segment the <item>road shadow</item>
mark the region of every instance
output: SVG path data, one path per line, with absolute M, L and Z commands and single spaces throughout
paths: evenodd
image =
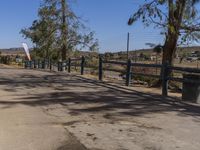
M 18 77 L 13 79 L 6 77 L 0 77 L 0 85 L 3 85 L 4 89 L 2 89 L 10 92 L 17 93 L 15 89 L 19 88 L 24 89 L 34 89 L 40 87 L 44 88 L 51 87 L 52 84 L 58 84 L 58 87 L 54 87 L 56 91 L 44 93 L 32 93 L 24 97 L 10 101 L 1 99 L 0 102 L 1 108 L 10 108 L 20 104 L 26 105 L 34 107 L 41 106 L 47 106 L 56 104 L 60 104 L 64 106 L 70 106 L 72 103 L 77 106 L 72 108 L 68 107 L 72 115 L 77 115 L 83 113 L 96 113 L 107 112 L 106 118 L 113 117 L 109 114 L 115 115 L 134 116 L 141 116 L 146 114 L 157 113 L 177 112 L 181 116 L 187 115 L 196 116 L 200 117 L 200 106 L 196 105 L 192 105 L 175 100 L 172 98 L 165 98 L 159 95 L 140 92 L 104 82 L 100 82 L 96 80 L 88 79 L 80 76 L 63 74 L 64 73 L 53 73 L 38 75 L 22 73 L 17 76 Z M 82 106 L 84 105 L 84 107 L 79 107 L 79 105 Z M 84 91 L 79 90 L 83 89 Z

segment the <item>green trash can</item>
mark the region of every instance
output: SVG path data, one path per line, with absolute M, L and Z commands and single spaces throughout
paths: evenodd
M 200 103 L 200 75 L 190 74 L 183 74 L 183 79 L 187 81 L 187 80 L 191 80 L 195 82 L 192 83 L 188 82 L 183 82 L 182 93 L 182 100 L 185 101 L 197 103 Z

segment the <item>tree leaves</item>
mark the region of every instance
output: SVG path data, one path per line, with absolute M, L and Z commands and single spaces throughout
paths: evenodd
M 173 34 L 180 34 L 181 37 L 188 33 L 193 34 L 194 31 L 199 32 L 200 30 L 200 17 L 197 10 L 195 6 L 200 0 L 189 0 L 185 1 L 179 0 L 146 0 L 144 4 L 140 6 L 136 12 L 130 17 L 128 21 L 128 25 L 132 25 L 136 21 L 140 20 L 145 24 L 143 25 L 148 26 L 151 24 L 162 29 L 162 30 L 169 31 Z M 193 39 L 196 40 L 197 39 L 196 32 L 192 37 L 196 37 L 196 38 Z M 184 6 L 183 11 L 181 11 L 181 10 Z M 184 40 L 182 43 L 186 41 L 188 40 Z M 180 23 L 179 22 L 181 21 L 181 25 L 179 25 Z M 186 28 L 181 28 L 183 27 L 188 27 Z M 191 41 L 191 35 L 190 37 L 190 41 Z
M 57 54 L 57 59 L 59 56 L 59 54 L 64 44 L 64 48 L 69 57 L 71 51 L 84 48 L 89 48 L 89 50 L 98 50 L 98 40 L 94 38 L 94 33 L 92 32 L 87 32 L 88 29 L 85 26 L 70 8 L 68 3 L 67 2 L 68 1 L 56 0 L 44 0 L 44 2 L 41 6 L 38 11 L 38 19 L 34 21 L 33 22 L 31 27 L 27 28 L 21 30 L 21 34 L 26 38 L 30 38 L 33 43 L 35 44 L 37 51 L 40 51 L 41 57 L 50 57 L 48 56 Z M 64 4 L 66 9 L 65 9 L 63 13 L 62 1 L 67 3 Z M 65 23 L 63 23 L 63 19 L 66 19 Z

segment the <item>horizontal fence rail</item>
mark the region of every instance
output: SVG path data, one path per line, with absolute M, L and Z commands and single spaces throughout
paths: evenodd
M 154 75 L 150 74 L 136 73 L 132 73 L 133 76 L 143 76 L 155 78 L 161 79 L 160 75 Z
M 101 57 L 99 60 L 99 80 L 103 80 L 103 71 L 112 71 L 119 72 L 119 70 L 111 69 L 103 67 L 103 64 L 108 64 L 123 65 L 127 65 L 125 72 L 126 72 L 126 86 L 128 86 L 130 85 L 130 81 L 133 80 L 132 77 L 137 76 L 144 76 L 154 78 L 156 78 L 162 81 L 162 94 L 163 96 L 167 96 L 168 94 L 168 83 L 170 80 L 172 81 L 192 83 L 199 83 L 199 81 L 186 79 L 182 78 L 177 78 L 169 76 L 169 72 L 176 71 L 182 71 L 182 72 L 194 74 L 195 73 L 200 73 L 200 69 L 196 69 L 183 67 L 176 67 L 170 66 L 167 64 L 148 64 L 136 63 L 132 63 L 131 60 L 126 61 L 128 62 L 110 61 L 103 61 Z M 148 74 L 140 73 L 136 73 L 132 71 L 134 67 L 149 68 L 157 68 L 161 70 L 161 74 L 159 75 Z
M 122 65 L 127 65 L 127 63 L 126 62 L 112 61 L 101 61 L 105 64 L 109 64 Z
M 179 78 L 169 77 L 168 80 L 170 80 L 180 82 L 190 83 L 195 84 L 200 84 L 200 81 L 199 81 L 188 79 Z
M 149 68 L 147 67 L 152 68 L 161 68 L 163 66 L 159 64 L 147 64 L 135 63 L 131 63 L 131 66 L 140 67 L 145 67 Z
M 102 57 L 99 57 L 99 61 L 98 66 L 94 66 L 93 64 L 89 65 L 86 64 L 86 60 L 84 56 L 80 57 L 82 58 L 69 58 L 68 60 L 61 62 L 63 61 L 54 62 L 50 60 L 45 59 L 43 60 L 25 61 L 24 63 L 24 67 L 26 68 L 35 69 L 46 69 L 55 70 L 55 67 L 57 71 L 66 71 L 71 74 L 71 67 L 73 66 L 80 67 L 80 71 L 81 75 L 84 75 L 85 68 L 90 68 L 97 69 L 98 71 L 98 75 L 100 82 L 101 80 L 102 82 L 103 78 L 104 71 L 110 71 L 114 72 L 123 73 L 125 74 L 123 78 L 125 78 L 125 82 L 126 86 L 129 86 L 131 81 L 133 80 L 133 77 L 140 76 L 149 77 L 158 79 L 162 81 L 162 95 L 167 97 L 168 93 L 168 82 L 171 81 L 175 81 L 183 83 L 185 82 L 188 83 L 200 84 L 200 82 L 198 81 L 184 78 L 179 78 L 171 76 L 172 75 L 168 72 L 178 71 L 182 72 L 182 75 L 187 74 L 198 74 L 200 73 L 200 69 L 189 68 L 183 67 L 177 67 L 171 66 L 167 64 L 148 64 L 136 63 L 132 63 L 130 59 L 126 62 L 111 60 L 105 60 L 104 61 Z M 136 67 L 145 68 L 156 68 L 161 70 L 161 71 L 160 75 L 147 74 L 134 72 L 134 68 L 138 68 Z M 125 69 L 115 69 L 107 67 L 108 64 L 113 65 L 118 65 L 125 66 Z
M 173 70 L 186 72 L 193 73 L 200 73 L 200 69 L 192 68 L 180 67 L 176 67 L 168 66 L 168 69 Z

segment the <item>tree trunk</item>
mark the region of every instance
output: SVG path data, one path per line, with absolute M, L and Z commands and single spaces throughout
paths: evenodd
M 66 13 L 67 8 L 66 1 L 67 0 L 61 0 L 61 4 L 62 8 L 61 7 L 62 11 L 62 27 L 61 31 L 62 41 L 61 53 L 62 61 L 66 60 L 67 54 L 67 28 Z
M 168 29 L 168 34 L 167 32 L 166 40 L 164 45 L 163 52 L 162 64 L 168 63 L 166 64 L 173 66 L 174 64 L 174 58 L 176 53 L 177 47 L 177 43 L 179 38 L 180 28 L 182 22 L 184 9 L 185 9 L 185 4 L 186 4 L 185 0 L 177 0 L 176 2 L 176 6 L 174 10 L 174 5 L 173 0 L 168 0 L 169 6 L 169 13 L 168 24 L 169 22 Z M 172 72 L 170 70 L 168 73 L 168 76 L 171 75 Z
M 166 64 L 170 65 L 173 65 L 174 63 L 174 59 L 177 47 L 178 35 L 179 34 L 170 34 L 167 38 L 165 44 L 164 43 L 163 53 L 162 64 L 168 63 Z

